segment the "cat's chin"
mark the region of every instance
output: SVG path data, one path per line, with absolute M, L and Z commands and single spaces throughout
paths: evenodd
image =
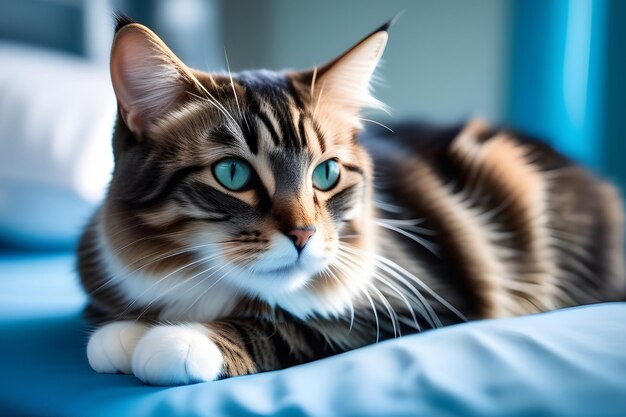
M 276 294 L 288 294 L 299 290 L 304 287 L 313 280 L 316 275 L 320 273 L 323 268 L 306 268 L 299 262 L 288 265 L 278 266 L 274 268 L 255 269 L 253 268 L 239 268 L 235 269 L 228 275 L 231 281 L 238 287 L 251 294 L 267 301 L 272 300 Z M 319 265 L 324 263 L 320 260 Z
M 239 271 L 240 275 L 229 274 L 229 278 L 235 278 L 231 282 L 242 291 L 267 303 L 273 307 L 279 307 L 299 318 L 304 319 L 313 315 L 322 317 L 337 316 L 344 313 L 350 302 L 349 297 L 343 297 L 347 294 L 340 293 L 326 300 L 323 294 L 317 293 L 313 284 L 315 280 L 322 276 L 322 270 L 308 271 L 299 266 L 294 265 L 273 270 L 259 271 Z
M 291 240 L 282 234 L 276 236 L 272 243 L 270 251 L 250 265 L 242 266 L 230 265 L 227 275 L 228 282 L 244 292 L 272 304 L 277 297 L 284 297 L 299 291 L 310 284 L 312 280 L 328 267 L 329 255 L 325 252 L 323 238 L 319 235 L 314 235 L 300 254 L 296 250 Z

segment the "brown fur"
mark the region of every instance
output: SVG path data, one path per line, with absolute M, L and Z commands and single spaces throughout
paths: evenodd
M 222 376 L 235 376 L 290 366 L 391 337 L 466 320 L 533 313 L 574 305 L 620 299 L 626 289 L 623 250 L 623 209 L 616 189 L 542 144 L 508 131 L 495 131 L 479 120 L 461 129 L 431 130 L 412 127 L 393 135 L 381 132 L 359 139 L 358 107 L 337 95 L 328 78 L 351 52 L 367 46 L 368 37 L 337 60 L 319 70 L 275 74 L 257 73 L 230 76 L 204 73 L 186 68 L 150 30 L 134 23 L 120 28 L 115 40 L 121 50 L 137 36 L 144 36 L 155 61 L 179 71 L 170 86 L 173 96 L 141 107 L 124 77 L 137 76 L 126 70 L 118 49 L 113 49 L 112 70 L 121 108 L 113 140 L 116 165 L 107 199 L 86 230 L 79 246 L 79 270 L 82 283 L 90 298 L 87 316 L 98 324 L 125 319 L 154 323 L 199 320 L 188 311 L 212 311 L 200 319 L 224 357 Z M 323 309 L 300 314 L 283 305 L 243 291 L 229 294 L 222 312 L 195 305 L 205 295 L 202 278 L 211 269 L 215 286 L 235 268 L 248 269 L 271 251 L 274 237 L 302 227 L 315 227 L 332 262 L 321 273 L 316 273 L 299 293 L 303 303 L 318 304 Z M 231 154 L 247 160 L 255 174 L 253 186 L 241 191 L 228 190 L 215 178 L 211 166 Z M 342 167 L 337 185 L 325 192 L 311 185 L 313 168 L 331 157 Z M 169 287 L 148 302 L 142 296 L 163 283 Z M 191 294 L 187 309 L 172 310 L 172 302 Z M 371 35 L 378 43 L 373 51 L 380 56 L 381 31 Z M 243 133 L 232 135 L 229 117 Z M 127 292 L 134 285 L 140 285 L 133 295 Z

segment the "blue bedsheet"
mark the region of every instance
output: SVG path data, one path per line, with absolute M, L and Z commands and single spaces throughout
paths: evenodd
M 520 318 L 464 324 L 383 343 L 313 363 L 285 370 L 196 385 L 164 388 L 146 386 L 128 375 L 102 375 L 92 372 L 84 355 L 88 326 L 79 316 L 85 300 L 77 285 L 70 255 L 0 255 L 0 415 L 105 416 L 181 415 L 196 416 L 353 416 L 626 416 L 626 303 L 603 304 Z

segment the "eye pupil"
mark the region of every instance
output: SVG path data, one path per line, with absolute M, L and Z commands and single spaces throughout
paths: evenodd
M 248 183 L 252 175 L 252 171 L 250 165 L 244 160 L 233 158 L 226 158 L 216 163 L 213 167 L 213 174 L 217 181 L 224 187 L 232 191 L 239 191 L 244 189 Z
M 318 189 L 324 191 L 330 190 L 338 183 L 340 171 L 339 163 L 335 159 L 330 159 L 321 163 L 314 169 L 312 177 L 313 185 Z

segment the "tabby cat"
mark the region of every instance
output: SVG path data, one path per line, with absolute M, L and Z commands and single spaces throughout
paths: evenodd
M 118 22 L 111 55 L 111 75 L 119 112 L 113 139 L 115 169 L 106 200 L 90 222 L 79 244 L 79 273 L 90 301 L 85 314 L 98 327 L 90 336 L 86 352 L 91 366 L 96 372 L 133 374 L 150 385 L 185 384 L 284 368 L 401 335 L 474 319 L 505 317 L 622 298 L 625 290 L 622 205 L 615 189 L 546 146 L 509 131 L 494 130 L 478 119 L 462 127 L 443 129 L 414 124 L 398 126 L 395 134 L 383 130 L 361 133 L 363 109 L 384 107 L 370 93 L 370 80 L 389 38 L 385 25 L 328 64 L 311 70 L 278 72 L 263 71 L 217 74 L 188 69 L 150 29 L 122 17 Z

